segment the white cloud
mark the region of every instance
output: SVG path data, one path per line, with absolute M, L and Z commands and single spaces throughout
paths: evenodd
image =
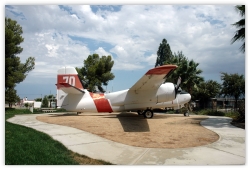
M 149 64 L 147 65 L 152 65 L 154 68 L 154 66 L 156 62 L 157 55 L 155 54 L 153 54 L 151 55 L 147 57 L 146 57 L 145 61 Z
M 98 48 L 98 49 L 94 51 L 94 53 L 99 54 L 100 58 L 101 56 L 105 56 L 112 55 L 106 51 L 101 47 Z
M 101 55 L 112 55 L 115 62 L 114 69 L 125 70 L 135 70 L 154 66 L 156 57 L 156 53 L 163 38 L 166 38 L 171 48 L 172 52 L 182 51 L 185 56 L 200 63 L 200 68 L 207 72 L 214 72 L 213 65 L 226 71 L 230 71 L 227 66 L 233 61 L 236 65 L 241 65 L 245 61 L 244 56 L 239 50 L 241 43 L 230 44 L 230 41 L 233 36 L 236 29 L 230 25 L 239 20 L 240 16 L 235 11 L 233 5 L 148 5 L 125 5 L 118 11 L 100 8 L 94 13 L 89 5 L 71 5 L 61 8 L 55 5 L 44 5 L 30 6 L 26 5 L 18 6 L 11 8 L 6 8 L 6 15 L 18 21 L 23 28 L 25 41 L 21 44 L 24 50 L 21 56 L 23 61 L 30 56 L 36 57 L 36 62 L 47 63 L 47 65 L 42 67 L 38 64 L 34 72 L 38 74 L 50 74 L 53 68 L 65 65 L 70 65 L 78 67 L 83 65 L 83 60 L 89 55 L 95 52 Z M 244 68 L 238 68 L 234 71 L 243 72 Z M 106 48 L 100 43 L 104 43 L 108 46 Z M 217 62 L 219 58 L 222 63 Z M 41 71 L 45 69 L 48 71 Z
M 139 64 L 138 62 L 138 64 L 134 64 L 125 62 L 119 62 L 119 63 L 114 65 L 114 69 L 117 70 L 136 70 L 144 68 L 144 66 Z

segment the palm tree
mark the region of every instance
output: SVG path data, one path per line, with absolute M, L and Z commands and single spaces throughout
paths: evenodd
M 176 64 L 178 67 L 171 75 L 166 81 L 171 82 L 177 82 L 177 78 L 180 76 L 182 80 L 181 87 L 182 89 L 187 91 L 188 93 L 192 94 L 193 88 L 197 87 L 198 84 L 204 81 L 204 78 L 199 75 L 202 73 L 202 70 L 201 70 L 197 68 L 199 64 L 200 63 L 195 63 L 193 60 L 189 61 L 183 54 L 182 52 L 177 52 L 177 54 L 175 54 L 170 62 L 166 64 Z
M 185 73 L 185 78 L 182 84 L 184 85 L 189 93 L 192 94 L 193 88 L 196 88 L 200 83 L 204 81 L 204 78 L 199 75 L 202 73 L 202 70 L 197 68 L 199 64 L 200 63 L 196 63 L 192 60 L 190 61 L 188 61 L 188 66 Z
M 181 84 L 181 88 L 186 91 L 192 96 L 193 89 L 198 87 L 199 84 L 204 81 L 204 78 L 199 75 L 202 73 L 202 70 L 201 70 L 197 68 L 199 64 L 200 63 L 195 63 L 193 60 L 189 61 L 183 54 L 182 52 L 177 52 L 170 61 L 166 62 L 166 64 L 175 64 L 179 67 L 166 79 L 166 82 L 177 82 L 177 78 L 180 76 L 182 81 Z M 190 111 L 192 110 L 189 103 L 188 102 L 187 106 Z
M 233 24 L 232 25 L 236 27 L 237 29 L 238 27 L 238 29 L 235 34 L 231 41 L 231 45 L 232 44 L 236 41 L 240 40 L 244 41 L 243 45 L 240 48 L 240 49 L 244 54 L 245 52 L 245 5 L 236 5 L 235 7 L 236 11 L 240 13 L 240 14 L 243 18 L 239 21 Z

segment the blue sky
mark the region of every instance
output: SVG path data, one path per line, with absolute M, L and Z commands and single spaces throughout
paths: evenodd
M 236 29 L 231 25 L 241 18 L 234 8 L 235 4 L 193 5 L 188 4 L 158 5 L 116 5 L 114 6 L 106 5 L 75 5 L 61 3 L 65 5 L 30 5 L 15 3 L 20 5 L 9 5 L 5 4 L 5 16 L 17 21 L 22 26 L 24 41 L 21 45 L 24 50 L 19 56 L 23 62 L 30 56 L 35 57 L 36 61 L 35 69 L 28 74 L 27 78 L 16 87 L 17 93 L 21 98 L 26 97 L 32 99 L 51 94 L 56 95 L 56 75 L 59 68 L 66 66 L 82 67 L 85 59 L 91 54 L 96 53 L 100 55 L 111 55 L 115 63 L 112 70 L 115 76 L 114 80 L 110 81 L 108 87 L 103 87 L 109 91 L 116 91 L 130 88 L 147 70 L 154 67 L 157 55 L 156 54 L 160 43 L 164 37 L 171 47 L 172 52 L 176 52 L 181 51 L 188 59 L 192 59 L 200 64 L 198 68 L 203 70 L 202 76 L 207 80 L 211 79 L 220 82 L 220 72 L 245 74 L 245 55 L 238 49 L 243 42 L 230 43 Z

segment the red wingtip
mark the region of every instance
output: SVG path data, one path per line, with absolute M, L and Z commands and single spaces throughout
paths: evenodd
M 179 66 L 173 65 L 161 65 L 163 66 L 159 66 L 155 68 L 149 70 L 146 74 L 147 75 L 153 75 L 151 74 L 156 75 L 167 74 L 172 70 L 177 68 Z

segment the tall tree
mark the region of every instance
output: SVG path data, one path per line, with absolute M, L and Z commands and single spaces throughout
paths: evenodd
M 235 8 L 238 13 L 240 13 L 241 17 L 243 17 L 242 19 L 237 22 L 233 24 L 232 25 L 236 27 L 238 29 L 235 34 L 231 41 L 232 45 L 235 41 L 242 40 L 240 41 L 244 41 L 243 45 L 240 48 L 240 50 L 244 53 L 245 53 L 245 5 L 236 5 Z
M 172 52 L 169 44 L 168 44 L 166 39 L 165 38 L 162 40 L 162 44 L 161 42 L 157 52 L 157 57 L 155 65 L 155 67 L 160 66 L 164 64 L 169 60 L 171 59 L 173 55 L 172 56 Z
M 81 68 L 76 68 L 76 69 L 81 80 L 85 88 L 92 92 L 96 92 L 97 91 L 96 86 L 100 92 L 105 92 L 103 88 L 102 89 L 102 85 L 103 85 L 107 86 L 109 81 L 114 79 L 115 76 L 114 75 L 111 71 L 112 67 L 113 67 L 114 61 L 112 61 L 112 57 L 110 55 L 108 56 L 103 56 L 100 58 L 98 54 L 92 54 L 94 55 L 89 55 L 87 59 L 85 60 L 84 61 L 84 66 Z
M 238 101 L 240 97 L 245 95 L 245 79 L 243 75 L 240 75 L 236 73 L 234 74 L 229 74 L 222 72 L 221 78 L 222 82 L 223 80 L 221 93 L 222 94 L 225 96 L 234 97 L 235 99 L 235 108 L 239 107 L 238 106 Z
M 35 63 L 35 58 L 33 57 L 29 57 L 26 61 L 25 63 L 21 63 L 20 58 L 16 54 L 20 54 L 23 50 L 20 45 L 24 40 L 24 38 L 20 35 L 23 33 L 22 28 L 15 20 L 11 20 L 10 18 L 5 18 L 5 97 L 9 98 L 10 99 L 14 97 L 8 96 L 11 94 L 15 96 L 16 94 L 12 93 L 8 93 L 11 92 L 9 91 L 16 92 L 14 89 L 16 85 L 16 84 L 22 82 L 26 77 L 28 72 L 29 72 L 34 69 Z M 14 102 L 16 101 L 12 101 L 8 100 L 8 102 Z

